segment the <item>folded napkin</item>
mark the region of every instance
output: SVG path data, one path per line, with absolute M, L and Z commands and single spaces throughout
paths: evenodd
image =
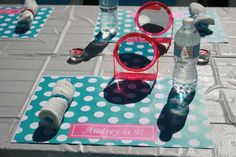
M 203 31 L 208 30 L 208 26 L 210 25 L 214 25 L 215 24 L 214 19 L 207 15 L 207 11 L 205 7 L 198 3 L 194 2 L 192 2 L 189 6 L 189 11 L 191 16 L 194 20 L 194 23 L 198 31 Z
M 72 100 L 75 92 L 75 88 L 74 87 L 69 81 L 65 80 L 58 80 L 52 92 L 51 97 L 42 109 L 41 109 L 38 118 L 39 116 L 39 126 L 40 126 L 53 129 L 58 129 L 60 126 L 63 120 L 64 115 Z
M 54 97 L 61 97 L 67 100 L 68 103 L 72 103 L 71 102 L 73 98 L 74 92 L 75 94 L 75 89 L 73 85 L 68 81 L 64 79 L 62 80 L 57 81 L 57 82 L 54 88 L 53 89 L 51 96 Z
M 58 97 L 54 98 L 53 97 L 49 99 L 49 100 L 41 110 L 39 114 L 40 125 L 39 126 L 56 129 L 60 127 L 61 122 L 62 122 L 64 114 L 68 106 L 68 104 L 66 100 L 62 98 L 56 98 Z
M 24 7 L 24 8 L 21 13 L 18 20 L 17 25 L 16 23 L 15 33 L 22 34 L 28 31 L 29 30 L 30 30 L 31 25 L 33 21 L 34 17 L 37 12 L 38 8 L 37 2 L 34 0 L 25 0 Z

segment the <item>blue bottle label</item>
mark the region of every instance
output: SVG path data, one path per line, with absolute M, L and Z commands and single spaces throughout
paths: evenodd
M 174 51 L 174 55 L 178 57 L 192 59 L 198 58 L 199 56 L 200 44 L 193 46 L 189 47 L 185 47 L 177 44 L 175 42 Z

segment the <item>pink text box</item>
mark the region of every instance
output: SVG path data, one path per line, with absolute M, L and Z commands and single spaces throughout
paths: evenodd
M 68 136 L 70 138 L 94 138 L 112 140 L 130 140 L 149 141 L 157 141 L 157 126 L 155 125 L 146 125 L 126 124 L 98 124 L 86 123 L 84 124 L 72 124 L 69 131 Z
M 20 14 L 21 12 L 21 10 L 19 9 L 0 9 L 0 14 Z

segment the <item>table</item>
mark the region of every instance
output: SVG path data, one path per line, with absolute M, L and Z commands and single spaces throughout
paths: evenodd
M 205 94 L 209 117 L 213 138 L 214 146 L 214 150 L 202 149 L 169 148 L 153 147 L 132 147 L 110 146 L 74 145 L 60 144 L 62 145 L 36 144 L 24 144 L 10 143 L 11 139 L 29 100 L 34 88 L 42 75 L 84 75 L 107 76 L 112 76 L 112 55 L 114 44 L 110 44 L 97 56 L 90 59 L 89 61 L 74 65 L 69 64 L 65 61 L 69 58 L 69 49 L 77 47 L 85 48 L 91 40 L 95 25 L 95 22 L 99 11 L 97 6 L 74 6 L 54 6 L 54 11 L 37 38 L 29 40 L 21 39 L 0 39 L 0 156 L 29 156 L 39 157 L 43 156 L 47 157 L 52 156 L 97 156 L 174 156 L 223 157 L 221 156 L 229 157 L 236 156 L 236 125 L 231 124 L 230 120 L 235 120 L 234 116 L 236 116 L 235 96 L 236 92 L 235 87 L 236 69 L 236 43 L 236 8 L 215 8 L 219 16 L 222 25 L 229 39 L 229 43 L 203 43 L 200 48 L 206 48 L 211 50 L 212 54 L 209 64 L 204 66 L 198 66 L 199 80 L 203 87 Z M 173 68 L 173 45 L 166 56 L 160 58 L 160 63 L 159 75 L 164 76 L 171 76 Z M 132 7 L 122 7 L 128 9 Z

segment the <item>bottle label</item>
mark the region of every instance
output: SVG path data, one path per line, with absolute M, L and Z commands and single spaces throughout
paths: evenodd
M 186 47 L 179 45 L 175 43 L 174 50 L 174 55 L 178 57 L 190 59 L 194 59 L 199 57 L 200 44 L 194 46 Z

